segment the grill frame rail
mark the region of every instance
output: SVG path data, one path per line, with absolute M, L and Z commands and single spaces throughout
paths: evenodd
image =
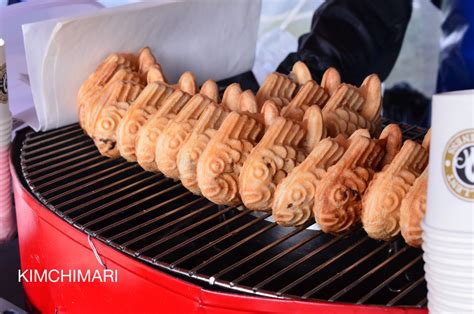
M 74 124 L 55 130 L 41 133 L 27 132 L 20 148 L 20 167 L 27 186 L 43 205 L 74 227 L 109 246 L 150 265 L 210 289 L 218 289 L 271 298 L 324 301 L 353 304 L 424 308 L 427 302 L 421 249 L 408 248 L 400 236 L 389 242 L 370 240 L 360 225 L 338 236 L 307 229 L 310 223 L 294 228 L 285 228 L 268 221 L 269 213 L 252 213 L 249 209 L 218 206 L 201 197 L 193 195 L 179 183 L 166 178 L 162 175 L 145 172 L 136 164 L 120 159 L 111 160 L 99 154 L 92 141 L 83 132 L 78 125 Z M 419 127 L 400 124 L 405 139 L 422 140 L 426 130 Z M 384 119 L 384 124 L 394 122 Z

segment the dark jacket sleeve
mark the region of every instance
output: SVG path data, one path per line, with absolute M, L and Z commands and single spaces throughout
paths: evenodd
M 315 80 L 320 81 L 323 73 L 330 66 L 334 67 L 340 71 L 343 81 L 354 84 L 360 84 L 366 76 L 372 73 L 377 73 L 382 80 L 388 76 L 398 56 L 412 11 L 412 0 L 328 0 L 315 12 L 312 22 L 311 32 L 303 35 L 299 38 L 298 51 L 289 55 L 280 65 L 277 70 L 282 73 L 288 73 L 296 61 L 304 61 L 310 69 Z

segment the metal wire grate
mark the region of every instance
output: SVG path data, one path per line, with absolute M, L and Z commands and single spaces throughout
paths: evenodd
M 328 235 L 319 231 L 307 229 L 308 225 L 295 228 L 282 227 L 266 220 L 268 213 L 256 213 L 231 207 L 220 207 L 201 197 L 193 195 L 179 183 L 166 178 L 162 175 L 145 172 L 136 164 L 126 162 L 122 159 L 111 160 L 100 155 L 91 141 L 76 124 L 44 133 L 28 132 L 21 148 L 21 167 L 27 183 L 32 191 L 44 205 L 75 227 L 117 249 L 138 259 L 167 271 L 200 283 L 207 288 L 220 287 L 239 292 L 279 298 L 313 299 L 364 304 L 425 307 L 427 293 L 423 270 L 422 251 L 406 246 L 401 236 L 389 242 L 376 241 L 369 238 L 360 226 L 338 236 Z M 405 137 L 420 141 L 426 131 L 417 127 L 401 125 Z

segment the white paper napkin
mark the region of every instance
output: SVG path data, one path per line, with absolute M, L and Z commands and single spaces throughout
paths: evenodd
M 102 6 L 96 2 L 91 0 L 44 0 L 16 4 L 11 6 L 0 8 L 0 38 L 4 39 L 6 43 L 6 54 L 8 75 L 9 97 L 10 108 L 14 116 L 28 123 L 36 129 L 38 129 L 39 125 L 33 103 L 32 93 L 27 78 L 27 67 L 23 41 L 22 24 L 29 23 L 54 18 L 59 16 L 64 17 L 82 14 L 92 11 L 99 10 Z
M 210 78 L 217 80 L 225 78 L 250 70 L 254 62 L 257 33 L 260 11 L 260 1 L 248 0 L 222 1 L 218 0 L 193 1 L 166 3 L 155 1 L 102 10 L 79 18 L 40 22 L 23 26 L 25 46 L 31 87 L 39 122 L 39 129 L 46 130 L 63 126 L 77 121 L 76 98 L 77 92 L 81 84 L 103 59 L 112 52 L 121 51 L 136 52 L 144 46 L 149 46 L 162 66 L 168 79 L 173 83 L 183 71 L 193 71 L 199 83 Z

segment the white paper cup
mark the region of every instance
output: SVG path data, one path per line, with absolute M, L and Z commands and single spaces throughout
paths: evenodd
M 10 132 L 13 124 L 11 118 L 10 121 L 3 121 L 5 122 L 0 121 L 0 131 L 6 131 L 10 130 Z
M 472 314 L 473 310 L 472 306 L 460 303 L 447 300 L 441 298 L 439 294 L 431 293 L 429 292 L 427 297 L 431 300 L 437 300 L 428 304 L 429 313 L 446 313 L 455 314 L 453 313 L 460 314 L 467 313 Z
M 442 287 L 444 291 L 449 291 L 453 293 L 457 293 L 464 296 L 472 296 L 474 292 L 474 288 L 471 282 L 467 283 L 459 282 L 453 282 L 451 278 L 444 277 L 437 274 L 426 274 L 425 278 L 428 284 L 437 287 Z
M 436 246 L 437 250 L 442 249 L 463 250 L 470 250 L 474 246 L 474 242 L 470 241 L 470 239 L 461 239 L 457 243 L 455 238 L 448 239 L 445 237 L 441 240 L 442 238 L 425 233 L 422 237 L 423 241 L 422 248 L 425 243 L 431 247 Z M 463 242 L 460 241 L 465 241 Z
M 7 120 L 1 120 L 2 118 L 0 117 L 0 130 L 6 130 L 10 129 L 11 130 L 13 123 L 12 119 L 11 118 Z
M 456 306 L 468 309 L 472 309 L 474 305 L 474 302 L 471 295 L 455 293 L 447 289 L 440 290 L 438 287 L 428 284 L 428 290 L 433 294 L 437 296 L 437 299 L 443 303 L 447 302 L 451 302 L 456 304 Z
M 7 136 L 11 136 L 12 126 L 13 125 L 8 125 L 6 126 L 0 126 L 0 135 L 4 136 L 9 135 Z
M 474 154 L 474 91 L 463 91 L 442 94 L 433 96 L 430 151 L 427 208 L 425 223 L 433 228 L 448 231 L 474 233 L 474 174 L 472 170 L 474 161 L 468 157 L 472 149 Z
M 474 280 L 473 276 L 470 271 L 459 272 L 453 271 L 453 269 L 446 268 L 442 265 L 432 265 L 426 262 L 424 266 L 425 272 L 425 278 L 434 278 L 447 284 L 450 286 L 454 286 L 463 289 L 472 289 L 474 284 Z
M 436 272 L 436 270 L 451 271 L 455 273 L 458 273 L 465 276 L 469 278 L 474 275 L 474 267 L 471 259 L 464 259 L 462 260 L 453 256 L 452 258 L 448 258 L 443 256 L 434 256 L 429 254 L 425 252 L 423 255 L 424 262 L 431 266 Z
M 446 246 L 432 245 L 430 241 L 425 241 L 422 245 L 423 251 L 427 252 L 432 256 L 437 256 L 449 258 L 453 258 L 454 255 L 457 259 L 466 260 L 473 260 L 472 250 L 474 249 L 472 246 L 466 247 L 456 247 Z
M 459 231 L 451 230 L 446 230 L 431 226 L 431 225 L 427 224 L 425 220 L 421 222 L 421 226 L 424 233 L 440 238 L 440 240 L 452 241 L 459 242 L 459 241 L 466 242 L 474 242 L 474 232 Z
M 432 294 L 428 294 L 428 298 L 436 300 L 434 305 L 441 311 L 438 313 L 473 313 L 474 309 L 472 305 L 468 304 L 464 304 L 460 302 L 453 301 L 442 298 L 443 294 L 431 293 Z
M 6 148 L 10 146 L 11 144 L 11 136 L 1 136 L 0 134 L 0 149 L 2 148 Z

